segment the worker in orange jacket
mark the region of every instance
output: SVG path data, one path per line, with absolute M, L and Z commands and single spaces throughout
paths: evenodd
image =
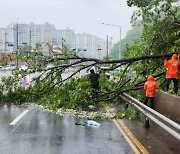
M 166 60 L 164 61 L 164 65 L 166 68 L 167 69 L 166 74 L 166 90 L 168 91 L 170 83 L 171 83 L 171 80 L 173 80 L 174 86 L 174 91 L 177 95 L 178 89 L 178 72 L 180 68 L 180 65 L 178 61 L 178 56 L 177 54 L 173 54 L 171 59 L 170 60 Z
M 144 104 L 147 105 L 149 99 L 150 101 L 150 107 L 153 108 L 153 104 L 155 95 L 155 89 L 158 89 L 159 87 L 157 83 L 155 81 L 152 75 L 149 75 L 147 79 L 147 80 L 144 85 L 145 95 Z

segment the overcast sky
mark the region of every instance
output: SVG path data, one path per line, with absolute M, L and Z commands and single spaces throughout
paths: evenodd
M 77 33 L 81 33 L 86 32 L 105 39 L 107 35 L 113 38 L 113 42 L 118 42 L 120 33 L 118 27 L 108 26 L 100 23 L 105 23 L 117 25 L 120 25 L 122 30 L 121 36 L 124 38 L 127 31 L 131 29 L 130 19 L 133 12 L 136 9 L 134 8 L 127 7 L 126 0 L 0 0 L 0 28 L 6 27 L 9 23 L 13 22 L 17 22 L 18 17 L 19 18 L 18 23 L 26 23 L 28 24 L 32 22 L 36 24 L 42 24 L 46 22 L 55 25 L 56 29 L 64 29 L 68 27 L 73 30 Z

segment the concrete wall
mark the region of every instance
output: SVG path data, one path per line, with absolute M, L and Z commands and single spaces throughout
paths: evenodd
M 155 102 L 155 110 L 169 118 L 179 124 L 180 124 L 180 96 L 172 95 L 158 90 L 156 91 Z

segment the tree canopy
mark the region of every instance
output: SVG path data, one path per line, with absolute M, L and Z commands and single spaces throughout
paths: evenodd
M 2 79 L 3 83 L 0 90 L 1 100 L 6 102 L 10 101 L 25 102 L 39 102 L 52 108 L 62 107 L 83 109 L 87 105 L 95 104 L 100 101 L 108 101 L 119 102 L 119 93 L 128 92 L 142 100 L 143 94 L 142 88 L 148 74 L 153 75 L 160 86 L 163 90 L 165 78 L 165 69 L 163 66 L 164 59 L 169 58 L 174 53 L 179 53 L 180 47 L 180 10 L 176 4 L 175 6 L 172 0 L 149 0 L 144 1 L 134 0 L 127 0 L 129 6 L 139 6 L 139 10 L 135 12 L 132 17 L 132 22 L 134 25 L 137 21 L 141 21 L 143 28 L 142 34 L 137 37 L 136 41 L 132 41 L 129 39 L 137 34 L 135 30 L 129 31 L 126 40 L 130 44 L 126 49 L 124 56 L 125 58 L 113 60 L 108 59 L 102 60 L 94 58 L 80 57 L 77 53 L 70 51 L 62 44 L 62 48 L 59 48 L 58 52 L 53 51 L 49 44 L 46 45 L 49 47 L 49 53 L 43 55 L 42 44 L 37 45 L 35 49 L 28 53 L 17 53 L 17 55 L 21 61 L 29 61 L 27 71 L 14 70 L 13 75 L 6 79 Z M 88 77 L 88 70 L 92 68 L 98 69 L 102 69 L 102 72 L 100 76 L 100 84 L 99 97 L 98 99 L 92 98 L 90 84 Z M 27 89 L 23 89 L 21 84 L 22 77 L 28 74 L 31 74 L 36 73 L 34 80 L 32 82 L 31 87 Z M 106 73 L 111 73 L 111 78 L 110 80 L 106 77 Z M 47 67 L 50 63 L 51 67 Z M 63 77 L 66 73 L 67 77 Z

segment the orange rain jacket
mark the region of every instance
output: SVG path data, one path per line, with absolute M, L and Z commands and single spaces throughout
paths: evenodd
M 159 88 L 158 84 L 154 81 L 154 79 L 152 75 L 149 75 L 147 79 L 147 80 L 144 85 L 145 95 L 147 97 L 154 97 L 155 95 L 155 89 L 158 89 Z
M 166 78 L 174 78 L 178 79 L 178 73 L 180 66 L 179 61 L 178 63 L 178 58 L 177 54 L 173 54 L 172 58 L 170 59 L 172 60 L 166 60 L 164 61 L 164 65 L 167 69 L 166 74 Z

